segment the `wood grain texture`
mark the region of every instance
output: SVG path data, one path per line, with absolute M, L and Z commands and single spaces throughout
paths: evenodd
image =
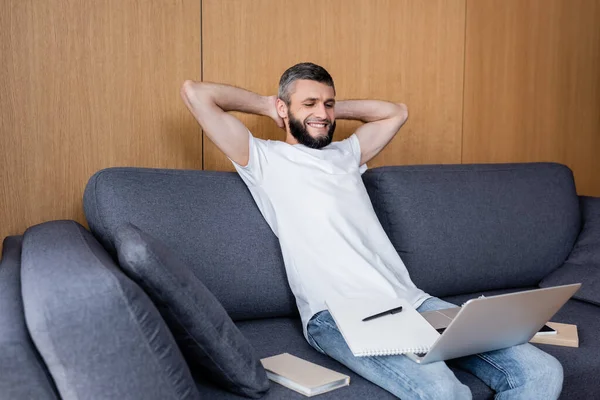
M 280 76 L 289 67 L 299 62 L 310 61 L 324 66 L 335 80 L 337 99 L 373 98 L 406 103 L 409 109 L 409 120 L 383 152 L 370 162 L 369 166 L 428 163 L 461 163 L 461 146 L 465 0 L 311 0 L 299 2 L 272 0 L 203 0 L 203 80 L 231 84 L 265 95 L 276 94 Z M 256 136 L 265 139 L 284 140 L 286 134 L 267 118 L 236 114 Z M 207 137 L 204 141 L 204 169 L 234 171 L 231 163 Z M 340 140 L 350 136 L 359 123 L 340 120 L 334 140 Z
M 84 223 L 82 196 L 85 185 L 92 174 L 102 168 L 116 166 L 133 166 L 201 169 L 201 131 L 180 99 L 179 88 L 184 79 L 200 79 L 200 0 L 173 1 L 97 0 L 11 0 L 0 3 L 0 44 L 1 48 L 0 81 L 0 235 L 19 234 L 33 224 L 55 219 L 74 219 Z
M 579 194 L 600 196 L 600 2 L 595 0 L 467 0 L 467 10 L 463 162 L 504 162 L 549 161 L 564 163 L 574 171 Z

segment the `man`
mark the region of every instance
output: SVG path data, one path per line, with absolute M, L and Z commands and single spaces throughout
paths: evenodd
M 249 189 L 261 212 L 280 242 L 288 279 L 300 312 L 305 337 L 315 349 L 334 358 L 365 378 L 403 399 L 471 399 L 470 389 L 461 383 L 444 362 L 420 365 L 401 355 L 380 357 L 353 357 L 324 303 L 327 296 L 336 295 L 351 297 L 388 295 L 408 299 L 420 312 L 454 306 L 428 295 L 414 285 L 403 263 L 376 217 L 360 175 L 367 169 L 366 163 L 386 146 L 406 121 L 408 114 L 406 105 L 376 100 L 360 100 L 336 101 L 334 83 L 328 72 L 316 64 L 302 63 L 289 68 L 281 77 L 278 96 L 264 97 L 232 86 L 186 81 L 182 87 L 182 98 L 208 136 L 230 160 Z M 556 399 L 561 391 L 563 378 L 561 365 L 555 358 L 528 344 L 447 362 L 472 373 L 496 391 L 498 399 Z M 228 110 L 270 116 L 286 133 L 285 142 L 257 139 Z M 351 119 L 365 122 L 348 139 L 332 142 L 336 119 Z

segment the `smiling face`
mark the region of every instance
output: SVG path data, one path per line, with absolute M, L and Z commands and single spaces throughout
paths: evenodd
M 289 105 L 278 99 L 278 112 L 285 122 L 288 135 L 286 142 L 292 144 L 303 144 L 312 148 L 319 149 L 331 143 L 336 126 L 334 110 L 335 104 L 335 92 L 334 88 L 318 81 L 300 79 L 293 82 L 290 92 L 290 97 Z

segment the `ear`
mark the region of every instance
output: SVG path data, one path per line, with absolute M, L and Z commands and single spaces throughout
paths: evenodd
M 280 118 L 285 119 L 289 118 L 288 117 L 288 108 L 284 101 L 279 98 L 276 101 L 276 106 L 277 112 Z

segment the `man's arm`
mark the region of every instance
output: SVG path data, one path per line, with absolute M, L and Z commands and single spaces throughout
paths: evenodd
M 243 166 L 247 166 L 249 159 L 249 145 L 247 128 L 235 117 L 226 112 L 230 111 L 236 111 L 272 117 L 279 126 L 283 128 L 283 122 L 277 114 L 275 106 L 276 102 L 276 96 L 262 96 L 246 90 L 226 85 L 202 82 L 194 82 L 189 80 L 184 82 L 181 88 L 181 95 L 186 105 L 200 124 L 207 135 L 224 154 L 235 162 Z
M 408 111 L 406 105 L 401 103 L 398 104 L 379 100 L 348 100 L 335 103 L 335 113 L 336 119 L 346 119 L 359 120 L 366 123 L 357 129 L 356 134 L 359 140 L 361 151 L 361 158 L 360 165 L 365 163 L 377 155 L 391 140 L 405 122 L 408 116 Z

